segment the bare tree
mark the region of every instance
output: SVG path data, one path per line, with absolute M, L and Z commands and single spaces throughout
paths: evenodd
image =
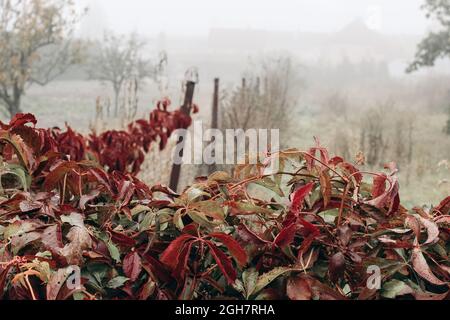
M 246 130 L 250 128 L 281 129 L 286 132 L 292 119 L 292 113 L 296 98 L 294 91 L 295 89 L 295 80 L 292 62 L 289 57 L 281 56 L 283 57 L 269 58 L 263 60 L 256 70 L 251 71 L 242 81 L 242 84 L 223 102 L 222 111 L 222 128 L 237 128 Z
M 136 34 L 132 34 L 128 36 L 118 36 L 111 33 L 105 33 L 103 41 L 97 43 L 98 53 L 92 59 L 89 70 L 89 74 L 92 79 L 110 83 L 114 91 L 114 112 L 117 117 L 119 108 L 119 98 L 126 82 L 131 80 L 138 81 L 148 77 L 153 77 L 155 73 L 155 69 L 150 60 L 143 58 L 142 52 L 146 45 L 145 41 L 140 40 Z
M 63 73 L 72 65 L 80 61 L 81 43 L 72 40 L 74 28 L 81 15 L 75 10 L 75 6 L 72 0 L 0 0 L 0 101 L 5 107 L 2 111 L 11 117 L 21 111 L 21 100 L 29 85 L 34 84 L 45 85 Z
M 369 166 L 378 166 L 385 158 L 385 154 L 388 144 L 385 136 L 386 126 L 384 119 L 386 111 L 393 108 L 393 103 L 388 102 L 380 104 L 364 113 L 363 117 L 361 120 L 360 149 L 366 156 L 366 161 Z

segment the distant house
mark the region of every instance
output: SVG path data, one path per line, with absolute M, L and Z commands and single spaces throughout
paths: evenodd
M 275 32 L 253 29 L 211 29 L 208 39 L 208 49 L 219 54 L 251 54 L 269 51 L 289 51 L 306 60 L 312 60 L 325 59 L 336 62 L 341 61 L 344 55 L 352 61 L 359 61 L 367 59 L 384 60 L 411 59 L 418 41 L 418 37 L 401 35 L 397 36 L 381 34 L 368 28 L 362 19 L 356 19 L 337 32 L 333 33 L 291 32 Z

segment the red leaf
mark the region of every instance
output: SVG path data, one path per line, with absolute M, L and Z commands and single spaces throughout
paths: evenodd
M 312 293 L 310 284 L 307 279 L 304 278 L 300 276 L 290 277 L 287 283 L 287 288 L 286 292 L 288 297 L 292 300 L 311 300 L 312 296 Z
M 376 176 L 374 177 L 373 182 L 372 194 L 372 198 L 376 198 L 382 195 L 386 190 L 386 184 L 387 176 L 383 174 L 384 175 Z
M 321 167 L 325 166 L 323 164 L 325 164 L 329 163 L 329 156 L 328 151 L 324 148 L 320 146 L 320 141 L 316 138 L 315 137 L 316 143 L 316 147 L 310 148 L 309 153 L 305 155 L 305 158 L 307 165 L 308 170 L 311 171 L 314 165 L 315 161 L 312 157 L 316 157 L 317 150 L 320 154 L 320 159 L 322 163 Z
M 127 255 L 125 257 L 123 261 L 123 269 L 126 276 L 132 281 L 136 281 L 140 274 L 142 270 L 141 258 L 140 258 L 139 254 L 135 251 L 131 252 Z
M 446 285 L 446 283 L 437 278 L 433 273 L 428 265 L 428 264 L 420 248 L 416 247 L 415 249 L 414 247 L 412 254 L 411 259 L 414 270 L 423 278 L 429 282 L 436 285 Z
M 107 189 L 110 194 L 113 194 L 113 192 L 111 188 L 111 183 L 109 179 L 109 177 L 103 170 L 96 168 L 91 168 L 89 171 L 97 181 L 100 185 L 102 185 Z
M 116 244 L 123 248 L 128 249 L 133 248 L 136 244 L 136 240 L 129 236 L 123 233 L 115 231 L 110 228 L 108 228 L 112 241 Z
M 357 168 L 353 165 L 349 163 L 345 162 L 341 163 L 338 165 L 344 170 L 348 172 L 350 174 L 347 176 L 351 176 L 354 177 L 357 183 L 359 184 L 362 182 L 363 178 L 363 176 Z
M 289 245 L 293 242 L 295 235 L 297 231 L 297 224 L 293 223 L 288 226 L 283 228 L 277 236 L 274 241 L 274 244 L 281 248 Z
M 344 160 L 342 157 L 333 157 L 333 158 L 329 160 L 328 164 L 334 166 L 336 166 L 341 163 L 345 161 Z
M 70 161 L 65 161 L 60 164 L 51 171 L 47 176 L 44 183 L 44 188 L 46 191 L 50 191 L 54 189 L 59 182 L 64 178 L 64 176 L 73 170 L 79 168 L 78 164 L 76 162 Z
M 2 123 L 0 123 L 1 128 L 4 130 L 13 130 L 13 129 L 24 125 L 28 123 L 32 123 L 34 126 L 37 122 L 36 118 L 33 115 L 29 113 L 25 114 L 21 113 L 17 113 L 11 120 L 8 126 Z
M 302 206 L 305 199 L 309 194 L 312 190 L 314 186 L 314 182 L 312 182 L 308 184 L 298 189 L 298 190 L 294 192 L 292 199 L 291 212 L 296 213 L 300 212 L 299 211 Z
M 186 271 L 188 267 L 189 256 L 194 242 L 189 242 L 188 244 L 184 246 L 182 250 L 180 250 L 180 253 L 178 259 L 178 263 L 172 274 L 174 277 L 180 281 L 183 281 L 185 278 Z
M 237 241 L 230 236 L 223 233 L 211 233 L 210 236 L 217 239 L 221 241 L 225 247 L 227 247 L 228 250 L 230 254 L 236 261 L 239 265 L 239 266 L 244 267 L 247 263 L 248 259 L 247 255 L 245 251 L 240 245 Z
M 227 280 L 228 284 L 233 284 L 236 280 L 237 276 L 236 271 L 233 267 L 233 266 L 229 257 L 212 243 L 209 241 L 204 242 L 207 244 L 211 251 L 211 253 L 218 266 Z
M 303 241 L 299 249 L 299 256 L 307 251 L 310 247 L 313 242 L 317 236 L 318 235 L 313 233 L 309 235 L 303 240 Z
M 144 269 L 150 276 L 154 281 L 169 282 L 173 279 L 172 278 L 168 269 L 163 263 L 152 256 L 148 253 L 146 253 L 142 250 L 138 251 L 141 255 L 141 264 Z
M 427 231 L 428 235 L 426 242 L 422 244 L 425 245 L 433 243 L 438 239 L 439 235 L 439 228 L 436 223 L 430 220 L 424 218 L 420 216 L 417 216 L 417 218 Z
M 311 223 L 305 220 L 306 219 L 299 218 L 299 221 L 302 226 L 311 234 L 316 235 L 320 234 L 320 229 Z
M 57 252 L 64 247 L 63 241 L 62 240 L 62 236 L 61 229 L 60 225 L 55 224 L 55 225 L 47 227 L 43 232 L 42 234 L 42 238 L 41 240 L 45 247 L 49 249 L 49 250 L 53 252 Z
M 387 204 L 391 204 L 390 205 L 389 213 L 394 213 L 398 210 L 399 204 L 399 185 L 397 177 L 394 175 L 387 177 L 387 181 L 388 181 L 390 185 L 389 189 L 385 190 L 382 194 L 375 198 L 371 200 L 366 202 L 366 204 L 373 206 L 380 209 L 384 208 Z
M 433 209 L 433 211 L 440 215 L 449 215 L 450 213 L 450 196 L 449 196 L 440 203 L 437 207 Z
M 179 262 L 179 260 L 180 254 L 187 242 L 195 238 L 192 235 L 184 234 L 179 237 L 170 243 L 170 244 L 162 254 L 159 259 L 172 270 L 174 270 L 177 266 Z

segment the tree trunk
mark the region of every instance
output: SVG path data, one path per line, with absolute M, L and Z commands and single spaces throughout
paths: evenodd
M 20 106 L 21 102 L 21 98 L 19 97 L 14 97 L 16 98 L 7 105 L 11 120 L 17 113 L 22 113 L 21 107 Z
M 119 99 L 120 89 L 118 88 L 114 88 L 114 92 L 115 96 L 114 98 L 115 114 L 114 114 L 116 118 L 118 116 L 119 104 Z
M 19 84 L 16 82 L 14 85 L 13 89 L 12 100 L 10 104 L 9 105 L 9 110 L 11 118 L 13 118 L 17 113 L 21 113 L 21 106 L 20 108 L 21 103 L 21 99 L 23 91 L 23 87 L 22 89 Z

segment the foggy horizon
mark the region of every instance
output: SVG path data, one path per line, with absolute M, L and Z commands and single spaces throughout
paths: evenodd
M 146 36 L 155 36 L 162 34 L 173 36 L 188 36 L 201 37 L 208 36 L 212 29 L 236 29 L 261 30 L 271 32 L 300 32 L 331 33 L 340 31 L 355 20 L 363 20 L 369 29 L 383 34 L 394 35 L 401 35 L 422 36 L 431 28 L 432 22 L 426 19 L 421 7 L 424 0 L 400 0 L 396 1 L 378 0 L 347 0 L 339 2 L 328 0 L 309 1 L 305 0 L 281 0 L 276 2 L 268 0 L 248 0 L 244 1 L 232 0 L 222 3 L 204 0 L 196 0 L 188 3 L 182 0 L 150 1 L 129 0 L 125 2 L 116 0 L 76 0 L 79 8 L 89 8 L 89 12 L 83 19 L 80 31 L 81 36 L 85 36 L 87 32 L 98 35 L 105 30 L 112 30 L 117 33 L 123 34 L 134 32 Z

